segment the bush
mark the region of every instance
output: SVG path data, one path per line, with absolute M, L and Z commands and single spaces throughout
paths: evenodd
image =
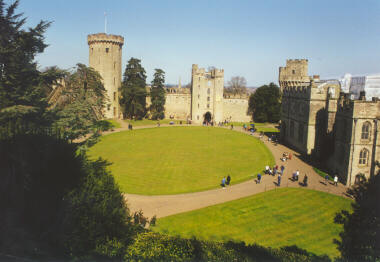
M 124 257 L 125 261 L 240 261 L 281 261 L 290 262 L 297 261 L 301 262 L 322 261 L 330 261 L 327 256 L 317 256 L 295 246 L 278 249 L 267 248 L 256 245 L 247 245 L 244 243 L 226 242 L 226 243 L 207 241 L 202 241 L 195 239 L 185 239 L 178 237 L 163 235 L 151 232 L 147 232 L 138 235 L 132 245 L 130 245 Z

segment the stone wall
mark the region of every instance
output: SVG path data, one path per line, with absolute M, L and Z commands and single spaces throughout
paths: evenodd
M 251 116 L 247 114 L 248 108 L 248 99 L 243 99 L 233 98 L 227 99 L 229 98 L 224 98 L 223 101 L 223 119 L 226 120 L 237 122 L 248 122 L 251 120 Z
M 191 94 L 184 94 L 168 93 L 170 94 L 166 94 L 165 113 L 165 118 L 172 118 L 177 119 L 186 120 L 190 118 L 191 98 Z

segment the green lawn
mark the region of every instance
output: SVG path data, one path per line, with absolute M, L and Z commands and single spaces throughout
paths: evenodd
M 325 177 L 327 173 L 323 171 L 318 169 L 319 168 L 313 167 L 313 170 L 320 176 L 324 178 L 325 178 Z M 329 179 L 330 181 L 334 181 L 333 177 L 329 175 Z
M 132 120 L 126 119 L 125 122 L 130 123 L 134 126 L 143 126 L 152 125 L 156 126 L 157 124 L 158 120 L 142 119 L 144 120 Z M 163 119 L 158 121 L 160 122 L 160 124 L 168 124 L 172 121 L 176 124 L 180 124 L 180 121 L 185 125 L 186 124 L 186 120 L 176 120 L 167 119 Z
M 273 156 L 263 143 L 254 137 L 238 132 L 231 131 L 227 129 L 212 127 L 201 127 L 168 127 L 141 129 L 116 133 L 101 137 L 101 141 L 89 149 L 89 158 L 101 157 L 113 163 L 110 168 L 123 192 L 148 195 L 171 194 L 200 191 L 218 187 L 223 177 L 230 174 L 232 178 L 232 183 L 242 182 L 251 178 L 263 169 L 267 165 L 271 166 L 275 163 Z
M 111 124 L 113 128 L 120 128 L 121 127 L 120 123 L 113 119 L 108 119 L 107 121 Z
M 333 220 L 336 213 L 343 209 L 350 210 L 351 201 L 338 196 L 307 189 L 283 188 L 262 193 L 249 197 L 189 212 L 158 219 L 157 224 L 152 230 L 172 235 L 179 235 L 189 238 L 193 236 L 207 240 L 223 240 L 244 241 L 248 243 L 255 243 L 276 248 L 283 246 L 295 245 L 316 254 L 326 254 L 333 258 L 339 254 L 332 240 L 337 238 L 342 226 L 334 224 Z

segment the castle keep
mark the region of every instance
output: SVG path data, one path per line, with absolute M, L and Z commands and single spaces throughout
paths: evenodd
M 248 94 L 243 94 L 231 98 L 224 95 L 224 70 L 214 68 L 207 72 L 204 68 L 200 68 L 195 63 L 192 67 L 191 88 L 183 88 L 179 85 L 178 87 L 166 89 L 165 118 L 181 119 L 186 120 L 190 120 L 194 123 L 202 123 L 205 119 L 207 113 L 210 117 L 211 121 L 218 123 L 226 120 L 239 122 L 250 121 L 251 119 L 249 115 L 247 115 L 248 107 Z M 150 100 L 148 97 L 147 104 L 150 105 Z
M 351 185 L 357 180 L 359 174 L 364 174 L 367 178 L 377 172 L 376 161 L 380 160 L 380 145 L 378 136 L 380 113 L 380 100 L 374 96 L 371 101 L 366 101 L 364 92 L 357 100 L 353 100 L 351 94 L 342 92 L 341 83 L 337 80 L 320 80 L 319 76 L 307 77 L 307 60 L 287 60 L 287 66 L 280 68 L 279 82 L 281 90 L 283 91 L 281 117 L 281 137 L 283 141 L 305 155 L 312 155 L 322 160 L 332 175 L 337 174 L 342 182 Z
M 87 39 L 89 47 L 89 66 L 99 72 L 103 79 L 103 83 L 107 93 L 108 100 L 104 109 L 104 114 L 106 118 L 120 118 L 121 114 L 119 106 L 119 89 L 121 84 L 121 80 L 122 72 L 121 74 L 122 56 L 122 47 L 124 43 L 124 39 L 122 36 L 100 33 L 88 35 Z

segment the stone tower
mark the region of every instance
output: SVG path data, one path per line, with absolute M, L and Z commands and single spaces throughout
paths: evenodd
M 120 118 L 121 114 L 119 106 L 119 90 L 121 83 L 121 79 L 122 47 L 124 43 L 124 38 L 121 36 L 102 33 L 92 34 L 87 37 L 89 48 L 89 66 L 99 72 L 103 79 L 103 83 L 107 93 L 108 100 L 104 109 L 104 116 L 107 118 Z
M 192 66 L 191 96 L 192 94 L 191 109 L 191 118 L 194 123 L 202 123 L 205 119 L 206 112 L 211 114 L 211 121 L 218 122 L 223 121 L 223 100 L 224 78 L 224 69 L 219 70 L 214 68 L 207 72 L 206 72 L 204 68 L 198 68 L 198 65 L 194 64 Z
M 308 75 L 308 60 L 306 59 L 288 59 L 286 62 L 286 66 L 284 67 L 280 67 L 279 70 L 279 82 L 281 91 L 286 87 L 297 87 L 304 86 L 309 83 L 311 78 Z M 319 77 L 320 76 L 315 76 L 313 78 L 318 81 Z

